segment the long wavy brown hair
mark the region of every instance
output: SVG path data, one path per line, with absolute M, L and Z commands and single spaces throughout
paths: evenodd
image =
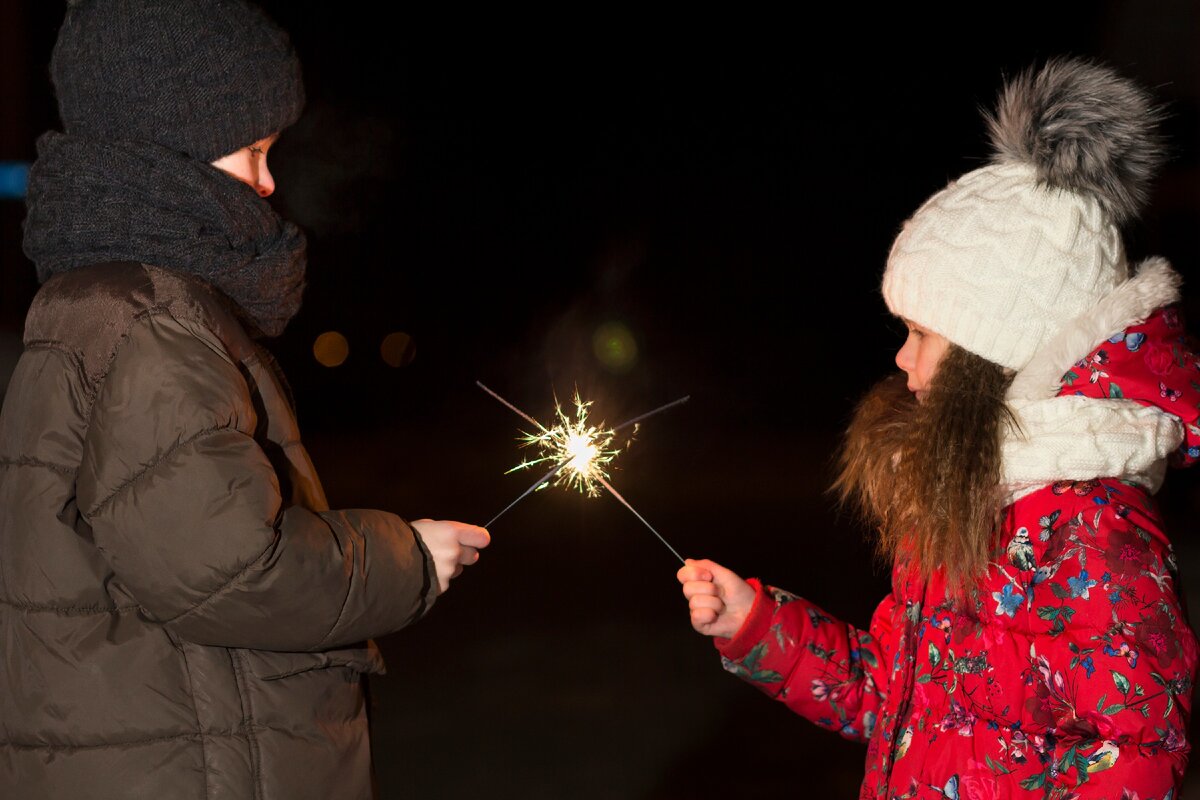
M 925 578 L 941 567 L 952 595 L 961 598 L 985 571 L 993 553 L 993 539 L 1001 508 L 1001 439 L 1006 424 L 1014 423 L 1003 399 L 1013 376 L 1003 368 L 952 344 L 943 356 L 923 402 L 918 403 L 906 387 L 906 376 L 901 373 L 879 382 L 860 400 L 846 433 L 839 459 L 840 473 L 832 488 L 844 503 L 857 508 L 868 523 L 878 529 L 878 553 L 889 565 L 898 557 L 912 560 Z

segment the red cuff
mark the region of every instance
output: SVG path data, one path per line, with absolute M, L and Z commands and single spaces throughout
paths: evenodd
M 764 587 L 758 579 L 752 578 L 747 581 L 755 590 L 756 594 L 754 602 L 744 622 L 733 638 L 714 637 L 714 643 L 721 655 L 735 661 L 744 657 L 750 649 L 767 635 L 774 610 L 774 604 Z

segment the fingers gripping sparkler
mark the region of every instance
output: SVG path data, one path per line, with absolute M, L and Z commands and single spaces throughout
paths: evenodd
M 690 396 L 683 397 L 626 421 L 610 429 L 588 425 L 586 421 L 590 402 L 583 402 L 577 394 L 575 399 L 576 415 L 573 421 L 555 404 L 559 424 L 548 428 L 506 400 L 481 382 L 477 381 L 478 386 L 516 414 L 532 424 L 540 432 L 524 435 L 525 445 L 538 445 L 543 455 L 535 459 L 524 461 L 508 472 L 551 461 L 555 466 L 491 519 L 484 527 L 489 527 L 524 498 L 547 485 L 565 483 L 591 496 L 598 496 L 597 485 L 601 486 L 632 513 L 683 563 L 684 559 L 667 541 L 609 482 L 609 477 L 604 468 L 620 451 L 615 449 L 608 449 L 617 432 L 689 400 Z

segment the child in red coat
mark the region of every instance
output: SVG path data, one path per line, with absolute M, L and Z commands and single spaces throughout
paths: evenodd
M 878 528 L 880 549 L 893 562 L 892 589 L 865 630 L 838 621 L 805 599 L 739 576 L 711 561 L 691 561 L 678 572 L 696 631 L 715 637 L 726 668 L 817 723 L 869 744 L 862 798 L 1096 798 L 1158 800 L 1177 797 L 1187 759 L 1186 729 L 1199 648 L 1180 601 L 1174 558 L 1153 498 L 1169 461 L 1181 465 L 1200 458 L 1200 368 L 1175 311 L 1180 277 L 1160 258 L 1129 266 L 1118 227 L 1135 215 L 1161 157 L 1156 110 L 1142 90 L 1106 68 L 1083 61 L 1055 60 L 1007 85 L 990 125 L 996 153 L 992 164 L 968 173 L 928 200 L 905 225 L 890 253 L 881 290 L 910 333 L 895 359 L 902 373 L 879 383 L 860 404 L 847 434 L 837 489 Z

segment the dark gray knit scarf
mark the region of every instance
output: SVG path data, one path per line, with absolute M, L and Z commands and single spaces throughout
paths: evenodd
M 267 336 L 278 336 L 299 308 L 304 285 L 305 239 L 298 227 L 280 218 L 252 188 L 209 165 L 151 143 L 115 140 L 103 141 L 49 131 L 38 140 L 38 158 L 30 171 L 23 245 L 25 254 L 35 263 L 40 283 L 55 274 L 94 264 L 115 261 L 137 261 L 196 276 L 214 285 L 235 303 L 252 325 Z

